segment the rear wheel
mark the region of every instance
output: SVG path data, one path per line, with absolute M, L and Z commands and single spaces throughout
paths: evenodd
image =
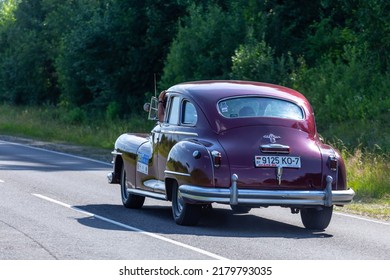
M 201 214 L 202 206 L 197 204 L 190 204 L 185 202 L 182 196 L 177 183 L 175 181 L 172 188 L 172 211 L 174 220 L 177 224 L 182 225 L 192 226 L 197 224 L 200 218 Z
M 127 208 L 138 209 L 142 207 L 144 203 L 145 197 L 132 194 L 128 192 L 126 181 L 126 172 L 124 168 L 124 166 L 122 166 L 121 177 L 120 186 L 121 184 L 121 196 L 123 205 Z
M 324 207 L 321 209 L 311 208 L 307 208 L 301 209 L 300 214 L 301 212 L 301 219 L 303 224 L 307 229 L 322 230 L 323 230 L 328 227 L 329 223 L 330 223 L 333 211 L 333 206 L 329 207 Z

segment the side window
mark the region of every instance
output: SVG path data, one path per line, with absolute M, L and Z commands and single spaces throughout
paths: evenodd
M 169 114 L 167 122 L 170 124 L 176 124 L 176 126 L 179 122 L 179 118 L 180 102 L 180 98 L 176 96 L 172 98 L 170 106 Z
M 184 101 L 183 104 L 182 123 L 188 125 L 195 125 L 197 121 L 197 112 L 194 105 L 190 102 L 188 101 Z

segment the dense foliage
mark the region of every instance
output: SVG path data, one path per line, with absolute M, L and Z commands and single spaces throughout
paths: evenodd
M 15 105 L 48 105 L 63 108 L 70 122 L 82 122 L 92 118 L 115 118 L 138 113 L 142 104 L 154 91 L 154 79 L 156 75 L 159 91 L 177 82 L 200 79 L 246 79 L 282 84 L 297 89 L 306 95 L 314 107 L 320 132 L 326 137 L 336 135 L 344 140 L 344 145 L 356 146 L 360 144 L 373 148 L 379 146 L 387 152 L 390 148 L 390 74 L 390 26 L 390 2 L 386 0 L 314 0 L 310 1 L 256 0 L 141 0 L 0 0 L 0 102 Z

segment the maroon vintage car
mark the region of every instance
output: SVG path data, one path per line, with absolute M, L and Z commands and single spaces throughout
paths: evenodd
M 237 81 L 200 81 L 178 84 L 168 89 L 163 100 L 158 101 L 154 97 L 149 105 L 149 119 L 157 120 L 159 105 L 165 105 L 165 114 L 156 124 L 149 137 L 142 137 L 132 134 L 123 134 L 117 139 L 113 153 L 113 171 L 108 175 L 109 183 L 120 183 L 123 206 L 130 208 L 142 208 L 145 197 L 171 201 L 173 216 L 176 223 L 182 225 L 196 225 L 201 215 L 201 209 L 213 203 L 229 204 L 234 212 L 249 212 L 251 208 L 275 206 L 290 207 L 292 213 L 300 213 L 304 227 L 311 229 L 325 229 L 330 223 L 334 205 L 343 205 L 352 201 L 354 194 L 353 190 L 347 188 L 345 165 L 339 153 L 332 147 L 323 143 L 317 133 L 312 109 L 306 98 L 301 94 L 291 89 L 275 85 L 255 82 Z

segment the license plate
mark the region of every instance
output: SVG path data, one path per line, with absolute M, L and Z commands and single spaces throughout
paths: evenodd
M 258 167 L 276 167 L 281 166 L 279 167 L 296 168 L 301 168 L 301 161 L 300 157 L 286 156 L 255 156 L 255 166 Z

